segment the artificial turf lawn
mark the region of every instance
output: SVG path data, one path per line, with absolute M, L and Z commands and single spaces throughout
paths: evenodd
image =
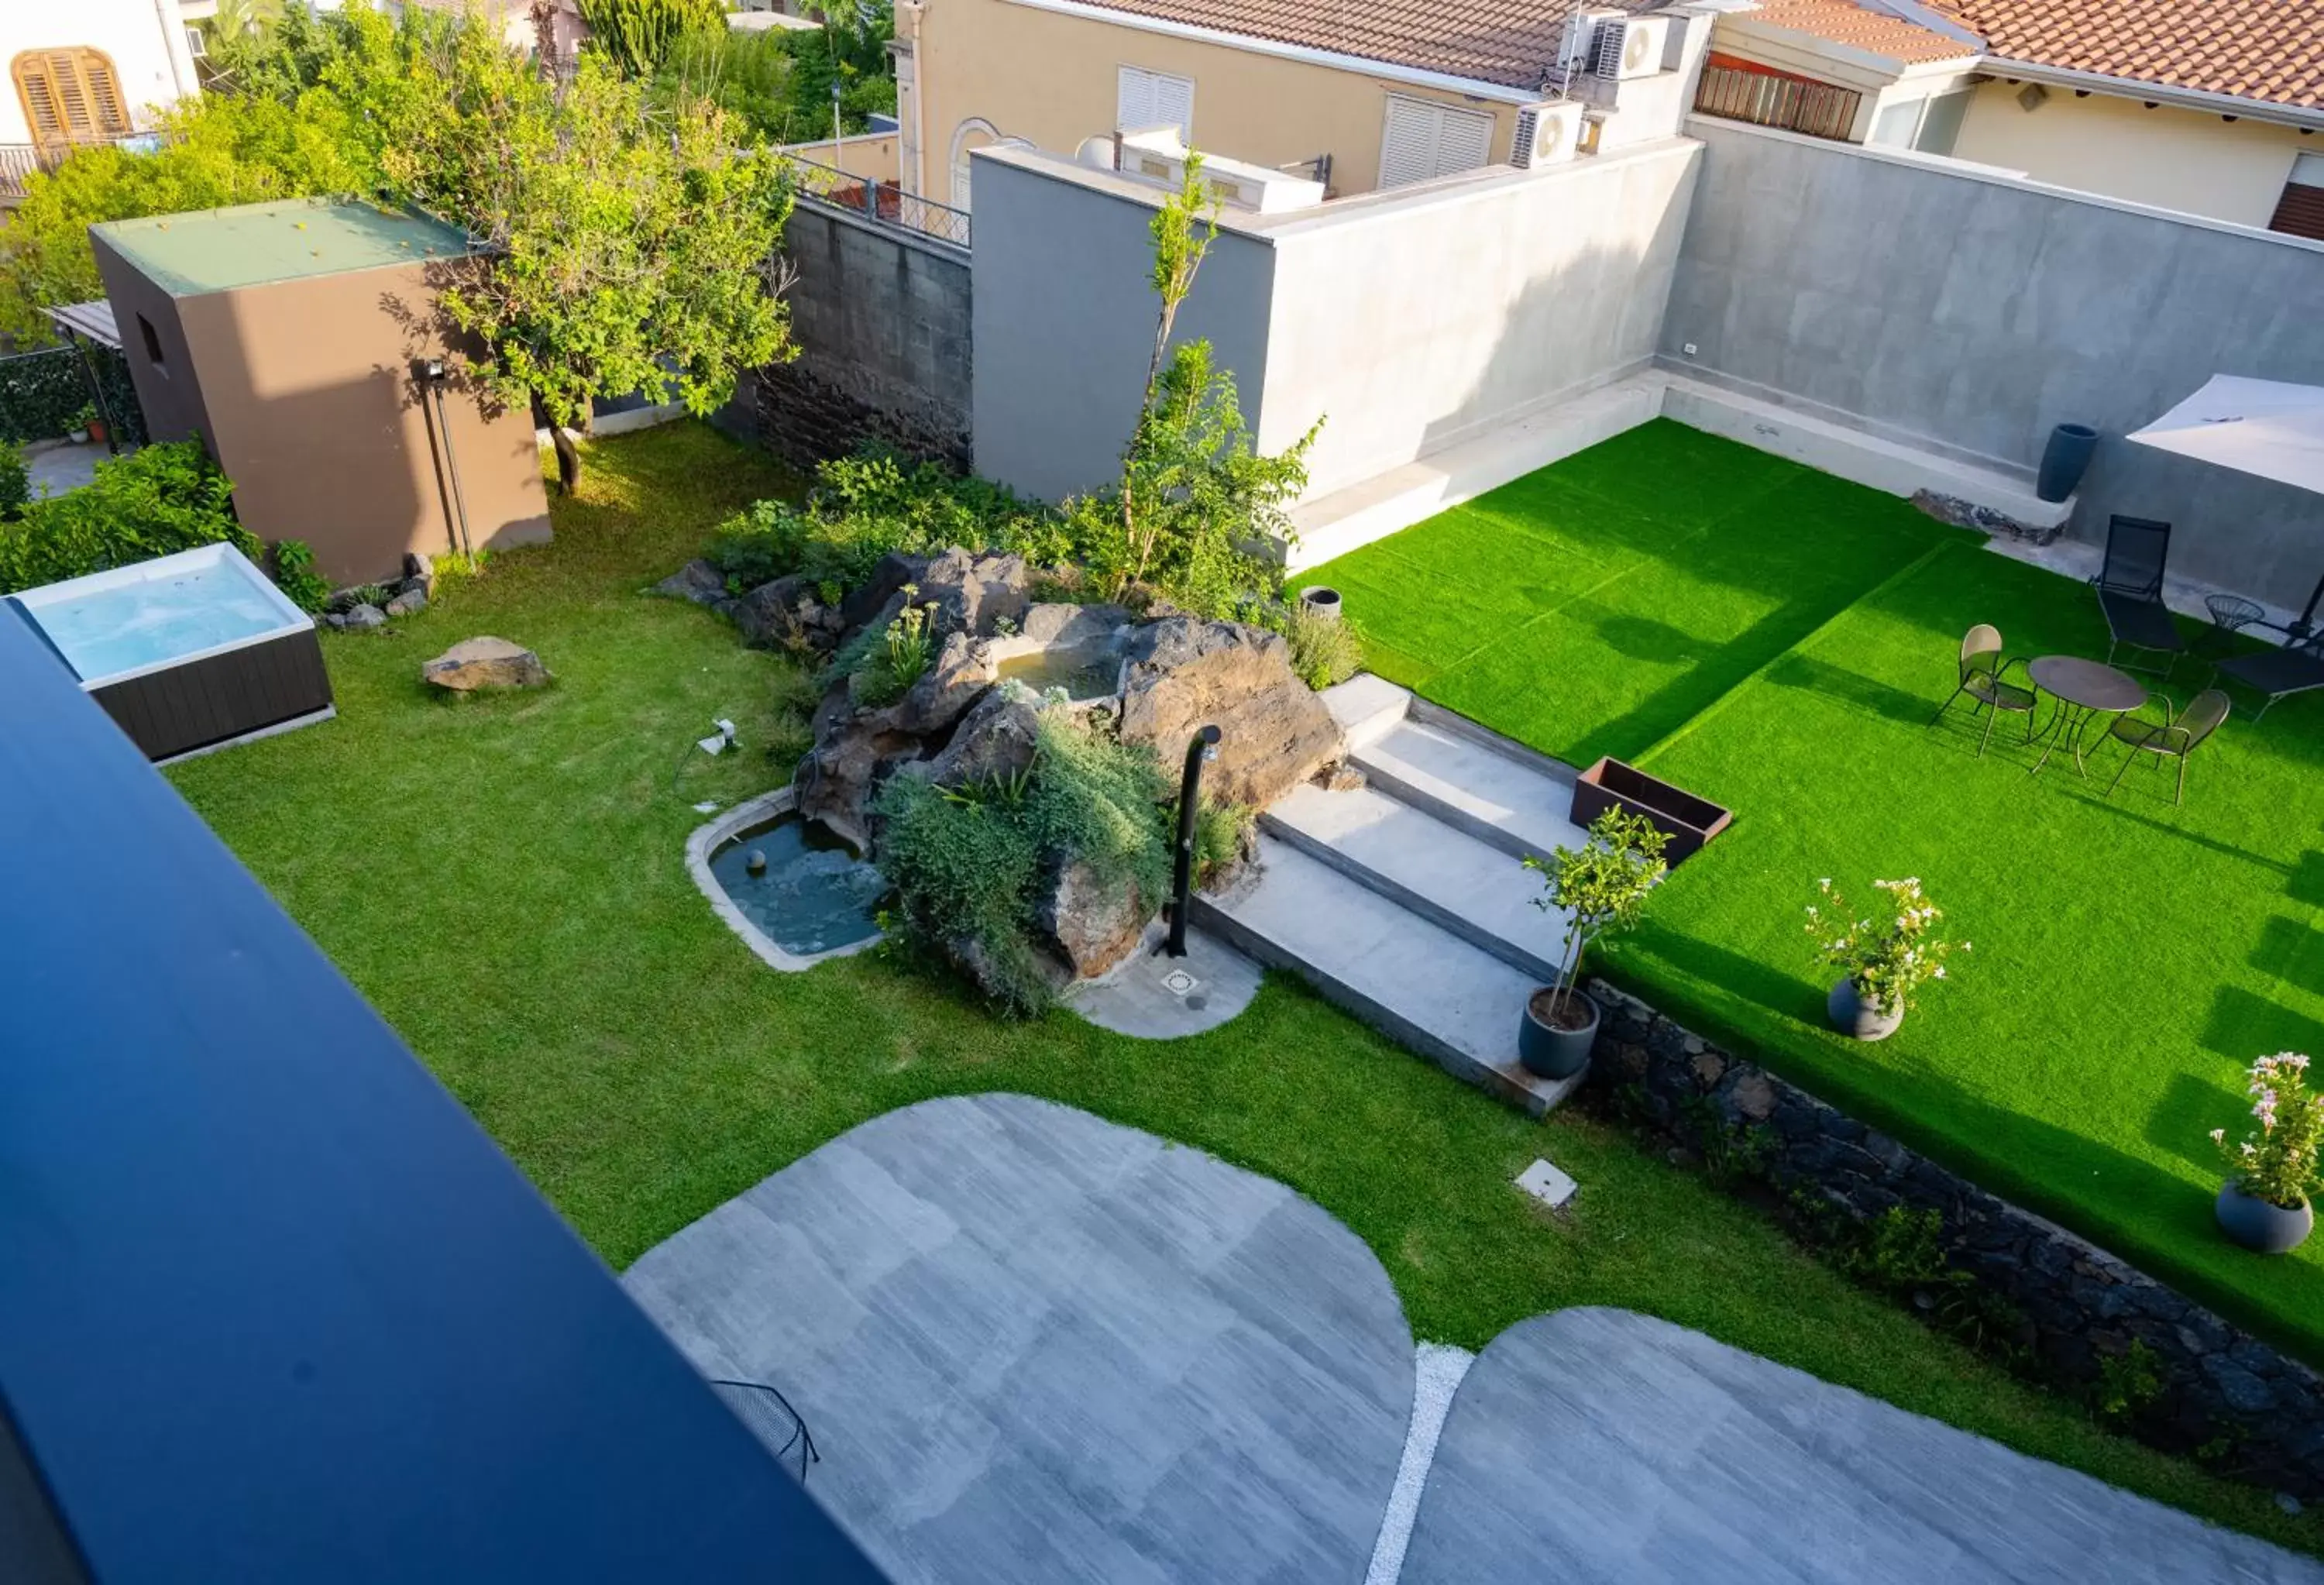
M 592 447 L 581 496 L 555 502 L 558 543 L 499 558 L 482 578 L 444 585 L 429 611 L 374 635 L 323 635 L 340 718 L 171 769 L 178 787 L 588 1240 L 617 1266 L 850 1126 L 927 1096 L 1002 1089 L 1042 1095 L 1197 1147 L 1293 1184 L 1363 1236 L 1392 1276 L 1417 1335 L 1479 1347 L 1516 1319 L 1560 1305 L 1602 1303 L 1655 1314 L 2209 1516 L 2307 1549 L 2324 1542 L 2319 1521 L 2097 1428 L 2078 1406 L 2032 1390 L 1806 1257 L 1766 1217 L 1573 1111 L 1536 1125 L 1354 1023 L 1291 982 L 1271 978 L 1248 1012 L 1210 1037 L 1161 1045 L 1116 1037 L 1063 1013 L 1028 1026 L 1000 1023 L 948 989 L 868 954 L 793 976 L 767 969 L 712 914 L 680 861 L 696 799 L 738 800 L 785 779 L 762 749 L 795 756 L 808 685 L 795 662 L 743 650 L 715 617 L 640 591 L 698 549 L 719 516 L 788 482 L 760 457 L 685 424 Z M 415 677 L 421 659 L 478 631 L 536 645 L 558 679 L 544 693 L 468 700 L 430 697 Z M 1585 1185 L 1568 1213 L 1544 1213 L 1510 1182 L 1537 1155 L 1556 1160 Z M 722 714 L 738 722 L 745 751 L 712 761 L 689 747 Z
M 1668 1010 L 1743 1039 L 1793 1079 L 1958 1166 L 1986 1186 L 2047 1212 L 2316 1361 L 2324 1361 L 2324 1239 L 2281 1258 L 2229 1247 L 2211 1221 L 2222 1169 L 2207 1131 L 2246 1122 L 2240 1070 L 2256 1056 L 2290 1047 L 2324 1055 L 2323 698 L 2289 699 L 2253 723 L 2248 701 L 2190 763 L 2184 806 L 2172 806 L 2170 773 L 2135 766 L 2111 800 L 2100 796 L 2123 752 L 2098 748 L 2087 782 L 2061 757 L 2032 779 L 2022 717 L 2003 717 L 1982 760 L 1967 702 L 1929 731 L 1968 626 L 1994 622 L 2012 654 L 2105 656 L 2106 631 L 2089 590 L 1931 523 L 1903 502 L 1660 420 L 1304 576 L 1337 585 L 1383 670 L 1452 707 L 1576 764 L 1612 752 L 1736 811 L 1730 831 L 1671 877 L 1637 933 L 1610 945 L 1610 970 Z M 1821 1006 L 1831 975 L 1812 961 L 1803 910 L 1827 875 L 1861 908 L 1873 901 L 1871 880 L 1917 875 L 1972 952 L 1883 1045 L 1848 1042 L 1825 1028 Z M 1435 607 L 1481 588 L 1477 625 L 1452 631 Z M 2207 674 L 2196 662 L 2165 687 L 2181 705 Z M 1510 590 L 1554 590 L 1560 596 L 1511 608 Z

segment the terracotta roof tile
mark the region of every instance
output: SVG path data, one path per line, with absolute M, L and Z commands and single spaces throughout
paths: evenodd
M 1888 13 L 1871 10 L 1847 0 L 1763 0 L 1755 11 L 1735 14 L 1738 22 L 1748 19 L 1859 50 L 1908 65 L 1937 62 L 1978 55 L 1978 48 Z
M 1525 89 L 1536 88 L 1554 66 L 1563 32 L 1565 7 L 1553 0 L 1090 0 L 1090 4 L 1139 16 L 1183 23 Z
M 2324 108 L 2324 0 L 1941 0 L 1942 7 L 1987 40 L 1990 55 L 2008 60 L 2301 107 Z

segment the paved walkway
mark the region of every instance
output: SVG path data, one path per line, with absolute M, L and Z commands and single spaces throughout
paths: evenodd
M 1466 1374 L 1440 1440 L 1401 1577 L 1405 1585 L 1624 1582 L 1882 1581 L 1884 1585 L 1972 1585 L 1984 1581 L 2318 1581 L 2324 1571 L 2309 1561 L 1728 1346 L 1670 1323 L 1621 1311 L 1576 1308 L 1529 1319 L 1501 1333 Z
M 25 455 L 25 459 L 33 498 L 62 494 L 90 484 L 96 465 L 111 455 L 103 442 L 90 442 L 76 445 L 64 441 Z
M 707 1375 L 779 1386 L 806 1416 L 822 1457 L 809 1488 L 896 1580 L 1361 1580 L 1394 1481 L 1412 1405 L 1415 1356 L 1395 1290 L 1368 1249 L 1337 1221 L 1279 1184 L 1074 1110 L 1016 1095 L 924 1101 L 861 1126 L 656 1247 L 626 1273 L 628 1289 Z

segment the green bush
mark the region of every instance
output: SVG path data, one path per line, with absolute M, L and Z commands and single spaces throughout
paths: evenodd
M 1289 647 L 1292 669 L 1313 689 L 1318 691 L 1346 680 L 1362 668 L 1363 654 L 1360 638 L 1349 623 L 1323 618 L 1303 605 L 1275 599 L 1246 596 L 1236 603 L 1231 613 L 1237 620 L 1284 635 Z
M 964 942 L 983 963 L 987 982 L 1002 1011 L 1028 1017 L 1044 1010 L 1052 1000 L 1035 938 L 1042 879 L 1076 859 L 1087 864 L 1103 886 L 1134 885 L 1148 911 L 1167 893 L 1171 844 L 1159 802 L 1167 782 L 1150 753 L 1093 732 L 1064 712 L 1047 712 L 1040 718 L 1032 765 L 1016 780 L 960 789 L 939 788 L 917 777 L 897 777 L 883 790 L 876 806 L 886 821 L 876 862 L 898 891 L 898 923 L 912 945 L 958 957 Z
M 853 696 L 857 705 L 878 708 L 899 701 L 926 672 L 936 655 L 935 604 L 917 604 L 908 603 L 885 627 L 878 640 L 864 649 L 853 672 Z M 916 590 L 906 585 L 907 602 Z
M 0 593 L 12 593 L 203 545 L 226 541 L 256 562 L 263 555 L 257 540 L 234 519 L 230 503 L 231 484 L 196 441 L 151 446 L 97 464 L 90 485 L 30 503 L 17 521 L 0 526 Z
M 5 439 L 0 439 L 0 521 L 13 521 L 20 516 L 32 499 L 30 475 L 20 448 Z
M 78 354 L 67 346 L 0 357 L 0 441 L 20 442 L 64 437 L 89 400 L 87 381 Z
M 761 502 L 722 524 L 707 553 L 737 593 L 797 572 L 820 585 L 848 589 L 865 582 L 882 558 L 893 551 L 928 556 L 956 545 L 973 550 L 1013 551 L 1038 565 L 1071 558 L 1073 544 L 1057 515 L 985 480 L 960 477 L 937 463 L 910 463 L 885 449 L 873 448 L 819 465 L 816 485 L 803 507 L 773 500 Z
M 1231 863 L 1240 855 L 1257 816 L 1249 806 L 1204 800 L 1197 806 L 1195 830 L 1195 882 L 1198 887 L 1207 885 L 1222 868 Z
M 287 539 L 275 542 L 271 550 L 271 575 L 275 584 L 293 604 L 309 613 L 321 612 L 331 593 L 331 584 L 315 570 L 312 548 L 301 540 Z
M 608 57 L 625 76 L 650 78 L 690 34 L 724 33 L 726 25 L 720 0 L 579 0 L 579 13 L 588 33 L 588 47 Z

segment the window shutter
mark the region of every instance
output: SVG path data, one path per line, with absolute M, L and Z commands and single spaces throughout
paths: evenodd
M 109 60 L 96 51 L 81 49 L 19 55 L 14 64 L 14 73 L 35 143 L 45 150 L 59 149 L 71 144 L 127 135 L 132 129 Z
M 1389 95 L 1384 138 L 1379 187 L 1386 189 L 1432 180 L 1482 167 L 1489 163 L 1495 121 L 1491 116 L 1419 99 Z
M 1130 130 L 1175 124 L 1183 142 L 1192 143 L 1192 124 L 1194 82 L 1189 78 L 1129 66 L 1118 67 L 1117 130 Z
M 1389 95 L 1379 182 L 1383 189 L 1428 180 L 1434 173 L 1438 117 L 1437 106 L 1425 102 Z
M 1434 174 L 1441 177 L 1481 168 L 1489 163 L 1495 121 L 1489 115 L 1447 107 L 1441 110 L 1441 130 Z
M 967 154 L 964 153 L 961 160 L 952 171 L 951 192 L 951 207 L 964 212 L 971 211 L 972 205 L 972 170 Z

